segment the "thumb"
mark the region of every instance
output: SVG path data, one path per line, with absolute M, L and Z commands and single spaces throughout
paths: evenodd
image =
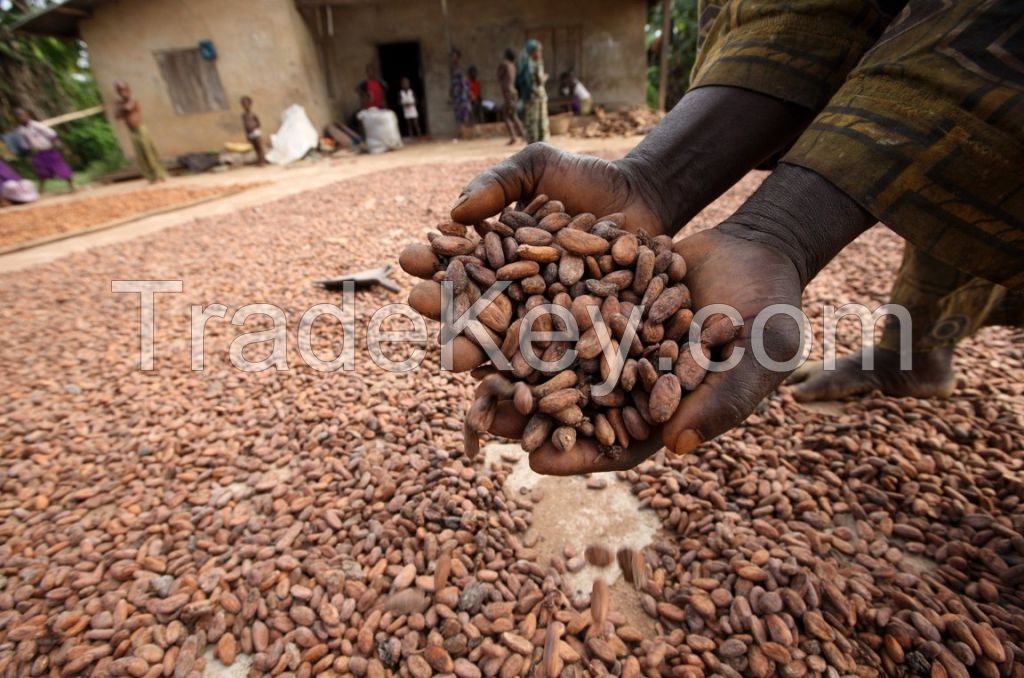
M 546 144 L 531 144 L 523 150 L 475 177 L 464 189 L 451 212 L 452 221 L 464 224 L 476 224 L 496 214 L 509 204 L 522 199 L 533 194 L 549 158 L 554 149 Z

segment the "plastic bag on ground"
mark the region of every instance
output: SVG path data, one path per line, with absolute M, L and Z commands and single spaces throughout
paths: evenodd
M 288 107 L 282 114 L 282 123 L 277 133 L 271 135 L 271 148 L 266 154 L 267 159 L 271 164 L 284 165 L 303 158 L 312 149 L 317 148 L 319 140 L 318 133 L 301 105 L 296 104 Z
M 363 127 L 367 148 L 370 153 L 379 153 L 389 150 L 394 150 L 403 147 L 397 116 L 394 111 L 387 109 L 370 108 L 359 112 L 357 116 Z

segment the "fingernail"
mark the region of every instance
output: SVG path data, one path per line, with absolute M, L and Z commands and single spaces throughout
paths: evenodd
M 452 207 L 452 211 L 457 208 L 467 201 L 470 196 L 469 192 L 461 194 Z
M 697 430 L 689 429 L 682 432 L 677 438 L 674 445 L 674 452 L 679 455 L 687 454 L 698 446 L 703 441 Z

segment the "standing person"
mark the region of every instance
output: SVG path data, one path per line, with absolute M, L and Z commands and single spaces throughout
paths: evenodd
M 258 117 L 252 110 L 252 98 L 248 95 L 241 97 L 241 104 L 243 109 L 242 120 L 247 139 L 251 144 L 256 152 L 258 160 L 258 164 L 262 166 L 267 164 L 264 148 L 262 142 L 262 135 L 260 121 Z
M 409 78 L 403 77 L 400 82 L 401 87 L 399 95 L 404 117 L 406 121 L 409 135 L 413 137 L 419 137 L 422 133 L 419 125 L 416 95 L 412 89 Z
M 387 108 L 386 98 L 387 86 L 384 82 L 378 79 L 376 67 L 372 64 L 366 65 L 366 78 L 357 88 L 361 98 L 362 109 L 376 108 L 383 109 Z
M 114 85 L 119 98 L 117 105 L 115 117 L 125 122 L 130 134 L 139 168 L 143 175 L 150 183 L 154 183 L 166 180 L 168 176 L 165 168 L 161 163 L 157 152 L 146 128 L 141 121 L 141 111 L 138 102 L 133 98 L 129 85 L 123 81 L 119 81 Z
M 548 113 L 547 108 L 548 100 L 545 86 L 548 77 L 544 68 L 541 42 L 531 39 L 526 42 L 520 58 L 517 76 L 517 86 L 524 99 L 526 138 L 528 143 L 548 140 L 550 136 Z
M 24 145 L 31 154 L 33 169 L 39 180 L 39 189 L 42 193 L 44 181 L 51 178 L 60 178 L 67 182 L 70 191 L 74 192 L 73 174 L 60 151 L 57 147 L 58 135 L 53 129 L 33 119 L 25 109 L 19 107 L 14 110 L 15 117 L 19 124 L 15 131 L 19 136 Z
M 517 70 L 515 62 L 515 52 L 511 49 L 506 49 L 497 72 L 497 77 L 504 101 L 503 110 L 503 117 L 510 136 L 509 145 L 516 144 L 517 138 L 525 138 L 526 135 L 518 113 L 518 102 L 519 98 L 516 88 Z
M 473 119 L 475 123 L 482 123 L 482 111 L 481 104 L 482 100 L 481 91 L 481 85 L 478 79 L 478 71 L 476 66 L 470 66 L 467 70 L 469 88 L 473 114 Z
M 461 67 L 461 52 L 457 49 L 453 49 L 451 53 L 451 74 L 450 97 L 454 111 L 456 122 L 460 132 L 471 124 L 471 118 L 473 109 L 470 90 L 469 82 Z

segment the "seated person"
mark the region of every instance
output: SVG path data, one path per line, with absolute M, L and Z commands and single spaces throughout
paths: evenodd
M 560 77 L 560 94 L 564 97 L 571 99 L 569 109 L 574 113 L 582 115 L 590 115 L 593 111 L 593 101 L 590 93 L 581 82 L 577 79 L 572 71 L 566 71 Z
M 0 159 L 0 206 L 11 204 L 21 204 L 33 202 L 38 199 L 38 193 L 33 182 L 20 176 L 16 171 Z

